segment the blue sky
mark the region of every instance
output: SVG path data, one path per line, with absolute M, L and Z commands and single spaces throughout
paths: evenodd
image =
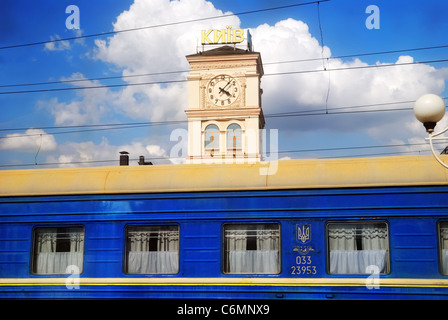
M 0 104 L 2 111 L 0 118 L 0 169 L 33 168 L 25 165 L 38 163 L 38 167 L 110 165 L 115 163 L 95 161 L 118 159 L 118 152 L 125 148 L 135 159 L 141 154 L 157 163 L 165 163 L 175 142 L 170 141 L 170 133 L 177 128 L 186 128 L 185 124 L 150 126 L 131 129 L 74 132 L 61 134 L 63 130 L 76 131 L 99 128 L 86 127 L 65 129 L 50 127 L 84 126 L 102 124 L 185 120 L 186 86 L 182 84 L 170 84 L 96 89 L 5 94 L 4 92 L 95 85 L 109 85 L 141 82 L 185 79 L 186 74 L 180 74 L 27 86 L 8 86 L 15 84 L 26 84 L 78 79 L 87 79 L 189 69 L 184 55 L 195 53 L 197 40 L 203 28 L 219 28 L 229 22 L 233 27 L 250 28 L 254 41 L 255 50 L 260 52 L 264 63 L 266 76 L 262 80 L 264 113 L 269 116 L 276 113 L 329 110 L 329 114 L 281 117 L 266 117 L 266 129 L 279 129 L 279 150 L 285 151 L 278 157 L 299 158 L 360 156 L 383 154 L 428 154 L 423 127 L 414 118 L 411 110 L 340 114 L 332 112 L 412 107 L 412 102 L 427 91 L 447 98 L 448 61 L 412 65 L 274 76 L 268 74 L 289 71 L 317 70 L 326 62 L 328 70 L 448 59 L 448 47 L 435 49 L 372 55 L 309 62 L 269 65 L 269 63 L 322 57 L 322 49 L 317 4 L 310 4 L 219 19 L 132 32 L 85 38 L 69 41 L 0 49 Z M 178 1 L 158 0 L 114 1 L 101 0 L 69 1 L 41 1 L 5 0 L 0 3 L 0 47 L 5 47 L 166 23 L 290 5 L 306 1 L 227 1 L 182 0 Z M 333 0 L 319 4 L 325 58 L 448 45 L 447 1 L 441 0 L 423 1 L 385 0 Z M 80 30 L 66 29 L 66 7 L 74 4 L 80 9 Z M 365 24 L 370 14 L 365 11 L 370 4 L 379 7 L 379 29 L 368 29 Z M 383 148 L 352 148 L 350 147 L 397 145 Z M 445 118 L 438 128 L 448 125 Z M 338 108 L 364 106 L 360 108 L 340 109 Z M 368 109 L 365 105 L 379 104 Z

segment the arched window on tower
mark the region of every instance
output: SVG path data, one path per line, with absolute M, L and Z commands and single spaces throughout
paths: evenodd
M 205 129 L 205 150 L 211 151 L 214 152 L 214 150 L 220 151 L 219 150 L 219 129 L 216 125 L 212 124 L 209 124 Z
M 233 124 L 229 125 L 227 129 L 226 136 L 227 151 L 236 154 L 237 151 L 241 151 L 242 147 L 242 134 L 241 127 L 237 124 Z

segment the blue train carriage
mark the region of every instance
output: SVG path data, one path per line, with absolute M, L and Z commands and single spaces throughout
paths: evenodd
M 275 163 L 202 165 L 125 166 L 91 168 L 0 171 L 0 297 L 5 298 L 71 298 L 84 299 L 107 298 L 201 298 L 288 299 L 432 299 L 448 297 L 448 172 L 429 156 L 330 160 L 288 160 Z

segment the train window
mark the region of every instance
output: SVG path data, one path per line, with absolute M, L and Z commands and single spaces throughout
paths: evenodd
M 440 248 L 440 254 L 441 270 L 442 274 L 447 275 L 448 275 L 448 222 L 441 222 L 439 225 Z
M 327 234 L 329 253 L 329 272 L 332 274 L 368 274 L 376 272 L 385 274 L 389 272 L 388 228 L 386 223 L 330 223 L 327 227 Z
M 280 228 L 279 224 L 269 223 L 271 224 L 250 224 L 228 225 L 224 225 L 224 264 L 223 268 L 225 273 L 238 274 L 276 274 L 280 272 L 279 254 L 280 246 Z
M 75 272 L 82 273 L 84 248 L 84 228 L 80 227 L 39 227 L 34 230 L 33 270 L 34 274 L 62 274 Z
M 127 229 L 126 242 L 126 272 L 129 274 L 173 274 L 178 273 L 179 267 L 179 226 L 165 225 L 163 226 L 129 226 Z

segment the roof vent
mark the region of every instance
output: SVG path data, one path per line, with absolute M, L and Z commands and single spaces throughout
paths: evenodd
M 125 151 L 118 152 L 120 153 L 120 160 L 119 162 L 120 166 L 128 166 L 129 164 L 129 153 Z
M 145 162 L 144 156 L 140 156 L 139 159 L 139 160 L 138 164 L 141 165 L 153 165 L 152 162 Z

